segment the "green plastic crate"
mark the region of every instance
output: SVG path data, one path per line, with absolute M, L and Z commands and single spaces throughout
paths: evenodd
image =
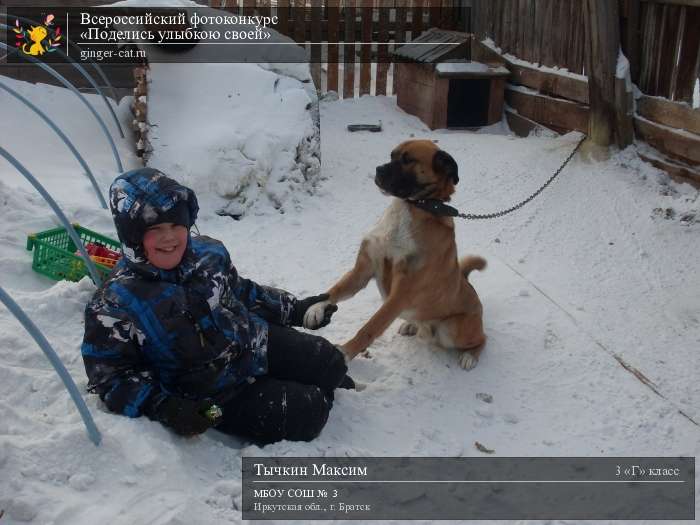
M 37 272 L 56 280 L 78 281 L 89 274 L 87 267 L 81 257 L 74 254 L 78 250 L 65 228 L 61 227 L 29 235 L 27 239 L 27 250 L 34 250 L 32 268 Z M 119 251 L 121 246 L 119 242 L 76 224 L 72 224 L 83 243 L 98 242 L 113 250 Z M 103 280 L 110 273 L 112 269 L 99 263 L 94 263 Z

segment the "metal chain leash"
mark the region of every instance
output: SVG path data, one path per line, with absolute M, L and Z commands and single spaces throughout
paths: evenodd
M 483 214 L 460 213 L 457 216 L 464 219 L 473 220 L 490 219 L 503 216 L 517 210 L 534 199 L 559 175 L 569 162 L 575 155 L 587 137 L 585 135 L 578 143 L 571 153 L 557 170 L 540 188 L 527 198 L 519 203 L 505 210 L 493 213 Z

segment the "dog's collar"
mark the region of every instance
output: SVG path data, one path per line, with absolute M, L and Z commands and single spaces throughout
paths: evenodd
M 460 212 L 455 208 L 438 199 L 430 198 L 425 199 L 420 199 L 414 200 L 406 199 L 406 201 L 420 209 L 438 217 L 456 217 L 460 215 Z

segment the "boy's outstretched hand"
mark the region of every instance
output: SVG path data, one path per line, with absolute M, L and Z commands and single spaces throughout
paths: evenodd
M 308 329 L 317 329 L 325 326 L 330 323 L 332 314 L 338 309 L 337 305 L 332 304 L 328 301 L 329 295 L 326 293 L 320 295 L 314 296 L 299 300 L 297 302 L 292 313 L 291 322 L 292 326 L 302 326 Z

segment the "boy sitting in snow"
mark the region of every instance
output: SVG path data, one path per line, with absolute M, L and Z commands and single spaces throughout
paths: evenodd
M 310 306 L 327 298 L 323 295 L 300 300 L 286 292 L 257 284 L 238 275 L 222 242 L 203 236 L 191 238 L 189 230 L 197 218 L 198 206 L 194 192 L 155 170 L 144 167 L 119 176 L 110 187 L 110 205 L 124 256 L 86 307 L 84 341 L 81 349 L 91 391 L 97 392 L 110 410 L 133 418 L 144 414 L 183 435 L 196 435 L 213 426 L 223 432 L 246 436 L 263 443 L 281 440 L 310 440 L 318 435 L 326 422 L 336 387 L 353 388 L 342 353 L 324 338 L 298 332 L 289 326 L 303 326 L 305 312 Z M 321 321 L 307 319 L 306 328 L 317 328 L 327 325 L 336 306 L 328 306 Z

